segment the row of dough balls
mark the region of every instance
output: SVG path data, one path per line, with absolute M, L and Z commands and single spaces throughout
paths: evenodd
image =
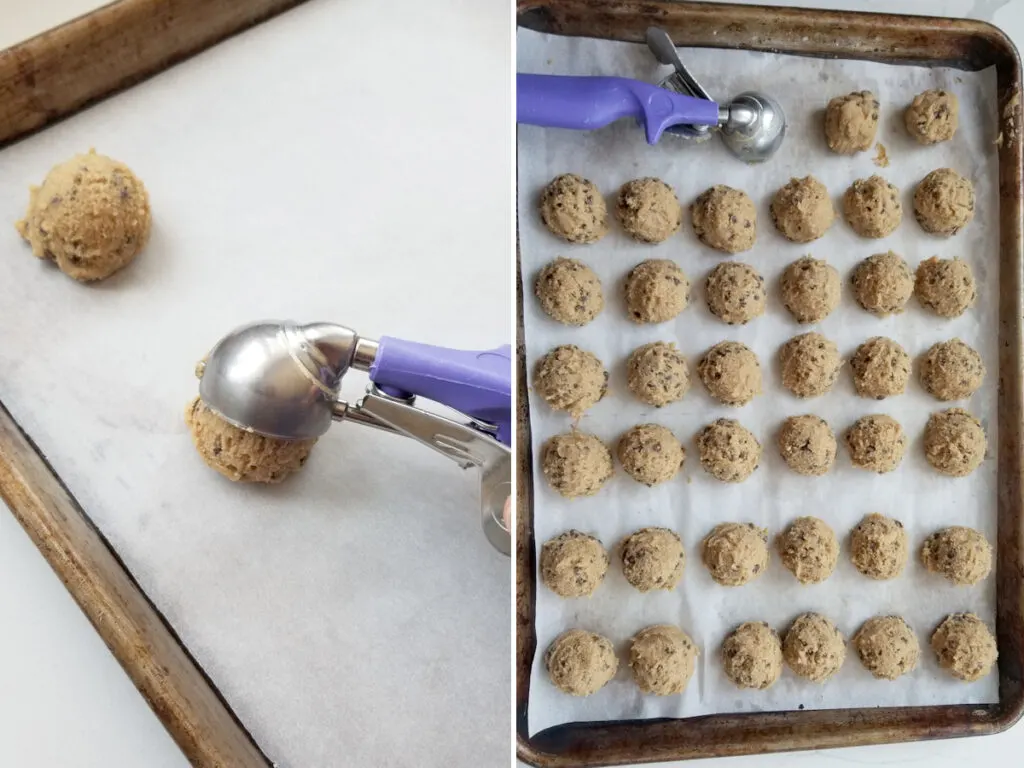
M 533 390 L 554 410 L 567 412 L 576 419 L 604 398 L 608 390 L 608 371 L 595 355 L 574 345 L 561 345 L 540 358 L 534 368 Z M 724 404 L 741 408 L 763 392 L 761 364 L 753 351 L 741 342 L 725 341 L 712 346 L 699 360 L 695 370 L 709 396 Z M 681 400 L 690 388 L 690 373 L 685 357 L 670 343 L 657 341 L 640 346 L 631 353 L 627 362 L 627 387 L 643 403 L 659 407 Z M 803 399 L 820 396 L 833 389 L 844 363 L 834 342 L 812 331 L 790 339 L 778 350 L 782 385 L 793 394 Z M 939 401 L 950 402 L 969 398 L 982 384 L 987 371 L 979 353 L 958 338 L 933 344 L 919 359 L 918 373 L 921 386 Z M 905 393 L 912 367 L 909 353 L 893 339 L 875 336 L 862 343 L 849 361 L 856 394 L 877 401 Z
M 932 257 L 921 262 L 914 273 L 900 255 L 891 251 L 867 257 L 852 270 L 850 283 L 858 306 L 880 318 L 902 313 L 913 294 L 922 307 L 940 317 L 957 318 L 977 303 L 977 288 L 972 269 L 965 260 Z M 536 278 L 534 292 L 543 311 L 557 322 L 577 327 L 589 324 L 605 309 L 604 289 L 596 273 L 581 260 L 559 257 L 543 267 Z M 672 260 L 651 258 L 632 268 L 623 284 L 627 318 L 638 324 L 660 324 L 674 319 L 689 305 L 691 284 L 685 272 Z M 826 261 L 806 256 L 788 265 L 780 277 L 779 288 L 783 305 L 799 324 L 820 323 L 840 305 L 841 283 L 838 271 Z M 764 278 L 749 264 L 734 261 L 717 264 L 705 279 L 705 299 L 710 313 L 729 325 L 744 325 L 765 313 L 768 296 Z
M 608 233 L 608 214 L 604 198 L 594 182 L 574 174 L 562 174 L 551 181 L 541 193 L 539 210 L 543 223 L 551 233 L 570 243 L 594 243 Z M 731 255 L 751 249 L 756 241 L 757 209 L 745 191 L 718 184 L 701 193 L 689 208 L 695 236 L 706 246 Z M 625 182 L 617 194 L 615 213 L 624 231 L 636 241 L 653 244 L 664 242 L 680 230 L 684 212 L 673 188 L 661 179 L 646 177 Z M 924 232 L 945 237 L 953 236 L 974 219 L 975 195 L 972 182 L 950 168 L 939 168 L 926 175 L 914 190 L 914 215 Z M 769 207 L 770 216 L 779 233 L 794 243 L 807 243 L 822 237 L 837 217 L 827 187 L 812 175 L 792 179 L 776 192 Z M 842 211 L 847 224 L 862 238 L 877 239 L 890 235 L 901 223 L 903 214 L 899 189 L 878 174 L 854 181 L 842 197 Z
M 543 543 L 540 556 L 540 576 L 546 587 L 563 598 L 590 597 L 603 581 L 610 563 L 609 553 L 596 537 L 571 529 Z M 738 587 L 753 581 L 767 570 L 769 559 L 768 531 L 751 523 L 730 522 L 717 525 L 701 542 L 701 558 L 712 579 L 721 586 Z M 683 543 L 678 533 L 664 527 L 647 527 L 628 535 L 618 547 L 624 577 L 637 591 L 673 590 L 681 580 L 686 559 Z M 977 530 L 953 525 L 927 536 L 920 549 L 920 559 L 925 568 L 957 585 L 974 585 L 988 576 L 992 566 L 992 547 Z M 797 517 L 774 541 L 782 564 L 802 584 L 818 584 L 829 578 L 838 564 L 840 543 L 831 527 L 818 517 Z M 850 560 L 859 572 L 873 580 L 884 581 L 899 577 L 908 562 L 909 546 L 905 529 L 901 521 L 872 512 L 853 528 L 849 537 Z
M 783 639 L 765 622 L 744 622 L 723 640 L 719 655 L 725 675 L 739 688 L 761 690 L 771 687 L 780 678 L 784 662 L 799 678 L 820 684 L 830 679 L 842 666 L 846 657 L 846 640 L 832 621 L 818 613 L 803 613 L 794 620 Z M 642 692 L 663 696 L 683 694 L 693 674 L 699 649 L 688 635 L 675 625 L 655 625 L 646 627 L 631 638 L 628 652 L 631 677 Z M 573 628 L 559 635 L 548 647 L 544 659 L 551 683 L 567 694 L 583 697 L 596 693 L 614 677 L 620 664 L 612 642 L 602 635 Z M 941 668 L 960 681 L 973 682 L 989 674 L 998 657 L 996 640 L 983 621 L 973 613 L 956 613 L 947 616 L 931 634 L 930 645 Z M 920 662 L 920 646 L 915 632 L 901 616 L 879 615 L 864 621 L 852 639 L 853 648 L 864 667 L 877 679 L 892 681 L 914 670 Z
M 878 98 L 870 91 L 859 91 L 830 99 L 825 111 L 824 128 L 826 143 L 833 152 L 843 155 L 850 155 L 870 149 L 875 140 L 879 118 L 880 104 Z M 948 140 L 953 137 L 958 126 L 958 100 L 955 94 L 939 89 L 919 93 L 904 111 L 904 124 L 909 135 L 922 145 L 929 145 Z

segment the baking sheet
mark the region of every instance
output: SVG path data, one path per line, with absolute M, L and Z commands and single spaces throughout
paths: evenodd
M 816 329 L 836 342 L 846 360 L 867 337 L 893 337 L 915 360 L 935 342 L 957 336 L 980 351 L 989 371 L 983 386 L 964 406 L 980 419 L 991 436 L 996 423 L 998 242 L 995 71 L 977 73 L 752 53 L 694 49 L 681 51 L 682 58 L 712 95 L 722 100 L 749 88 L 763 88 L 781 101 L 790 120 L 787 141 L 774 159 L 760 168 L 736 162 L 719 141 L 696 146 L 666 138 L 649 148 L 635 124 L 623 121 L 591 134 L 523 126 L 518 129 L 518 195 L 529 377 L 538 358 L 558 344 L 574 343 L 597 354 L 611 374 L 608 396 L 584 416 L 578 426 L 612 444 L 630 426 L 650 420 L 672 428 L 689 454 L 679 478 L 649 490 L 619 470 L 596 497 L 568 501 L 545 484 L 539 462 L 545 439 L 571 428 L 571 421 L 531 395 L 534 472 L 534 525 L 538 544 L 572 527 L 595 534 L 612 552 L 612 564 L 603 584 L 590 599 L 562 600 L 538 582 L 536 605 L 537 643 L 530 690 L 529 732 L 572 721 L 692 716 L 718 712 L 997 702 L 997 674 L 972 684 L 959 683 L 939 669 L 927 644 L 933 628 L 947 613 L 971 610 L 994 626 L 996 585 L 992 576 L 973 588 L 954 587 L 920 567 L 916 553 L 925 535 L 950 524 L 973 526 L 993 542 L 996 534 L 996 445 L 992 438 L 984 464 L 967 479 L 944 478 L 931 470 L 923 456 L 922 433 L 929 414 L 947 407 L 923 392 L 915 372 L 906 394 L 880 402 L 857 398 L 847 365 L 832 393 L 803 402 L 781 387 L 776 359 L 778 346 L 794 335 Z M 709 314 L 703 296 L 704 278 L 722 255 L 698 243 L 686 212 L 681 234 L 656 247 L 632 242 L 613 221 L 611 232 L 595 245 L 570 246 L 548 234 L 535 211 L 541 187 L 559 173 L 578 173 L 596 182 L 612 208 L 618 187 L 628 179 L 656 175 L 673 186 L 685 209 L 702 190 L 721 182 L 747 191 L 759 209 L 755 248 L 734 258 L 755 265 L 770 286 L 767 314 L 744 327 L 729 327 Z M 743 691 L 730 684 L 720 669 L 719 648 L 726 634 L 746 620 L 765 620 L 782 633 L 796 615 L 811 609 L 832 617 L 847 638 L 871 615 L 899 613 L 912 625 L 923 648 L 919 668 L 895 682 L 874 681 L 849 647 L 842 671 L 822 687 L 801 680 L 787 670 L 768 691 Z M 834 528 L 844 548 L 835 574 L 821 585 L 800 586 L 774 554 L 766 574 L 741 589 L 716 586 L 700 561 L 699 542 L 716 523 L 755 521 L 773 536 L 799 515 L 819 515 Z M 912 266 L 933 255 L 968 259 L 978 282 L 978 306 L 954 321 L 926 314 L 913 299 L 903 315 L 880 320 L 859 309 L 848 290 L 848 274 L 858 260 L 892 248 Z M 809 244 L 791 244 L 775 231 L 767 211 L 772 194 L 791 177 L 812 173 L 827 185 L 839 213 L 841 195 L 853 180 L 879 173 L 901 189 L 904 216 L 901 226 L 884 240 L 862 240 L 839 218 L 823 238 Z M 824 478 L 801 478 L 787 469 L 774 444 L 775 431 L 787 416 L 805 413 L 823 416 L 839 436 L 861 415 L 886 412 L 899 420 L 910 438 L 907 453 L 898 471 L 881 476 L 854 469 L 841 442 L 836 468 Z M 641 45 L 558 37 L 519 29 L 517 71 L 556 74 L 617 74 L 657 82 L 668 73 Z M 678 623 L 702 649 L 695 675 L 683 695 L 663 698 L 641 694 L 628 676 L 628 640 L 637 630 L 654 623 Z M 603 690 L 585 700 L 562 694 L 547 680 L 543 652 L 560 632 L 574 626 L 608 635 L 620 652 L 620 672 Z M 606 310 L 584 329 L 561 326 L 544 315 L 531 293 L 537 271 L 558 254 L 581 258 L 593 267 L 605 286 Z M 631 267 L 646 258 L 671 258 L 681 265 L 693 284 L 691 304 L 674 322 L 637 327 L 624 317 L 621 283 Z M 681 535 L 688 555 L 684 579 L 673 592 L 641 595 L 626 583 L 614 547 L 631 531 L 650 525 L 670 527 Z M 913 219 L 912 190 L 927 171 L 951 166 L 976 184 L 976 217 L 964 231 L 949 240 L 926 236 Z M 684 400 L 659 410 L 638 402 L 625 387 L 625 360 L 635 347 L 654 340 L 674 341 L 688 358 L 693 383 Z M 879 137 L 891 160 L 888 169 L 873 165 L 874 150 L 845 158 L 828 152 L 820 125 L 828 98 L 866 88 L 881 98 Z M 777 281 L 786 264 L 808 253 L 833 263 L 844 280 L 842 305 L 814 328 L 795 324 L 778 299 Z M 849 563 L 846 534 L 869 511 L 895 516 L 907 527 L 913 558 L 901 577 L 889 582 L 870 582 Z M 759 355 L 765 393 L 739 410 L 714 402 L 695 377 L 696 362 L 707 347 L 726 339 L 744 342 Z M 764 449 L 761 466 L 748 481 L 734 486 L 717 482 L 701 470 L 693 438 L 702 426 L 719 417 L 737 418 L 757 435 Z M 954 91 L 960 99 L 960 128 L 951 142 L 925 148 L 910 140 L 902 125 L 902 110 L 917 92 L 938 87 Z
M 0 398 L 37 444 L 268 755 L 282 766 L 381 765 L 477 766 L 498 764 L 509 755 L 509 560 L 491 549 L 480 530 L 475 477 L 420 445 L 351 424 L 336 425 L 317 447 L 299 479 L 271 489 L 233 485 L 202 465 L 183 424 L 184 407 L 197 392 L 194 364 L 223 333 L 244 322 L 271 317 L 342 322 L 373 339 L 385 334 L 442 345 L 487 349 L 510 340 L 511 119 L 508 73 L 512 52 L 507 9 L 454 0 L 436 3 L 311 2 L 0 152 Z M 152 241 L 133 266 L 100 285 L 80 286 L 33 257 L 12 226 L 24 214 L 29 184 L 38 184 L 52 165 L 91 146 L 129 164 L 149 189 L 154 217 Z M 403 56 L 377 56 L 368 41 L 387 15 L 387 45 Z M 408 88 L 409 60 L 431 89 Z M 367 382 L 353 373 L 344 394 L 356 398 Z

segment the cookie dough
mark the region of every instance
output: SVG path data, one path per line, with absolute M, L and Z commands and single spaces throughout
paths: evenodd
M 594 320 L 604 307 L 604 299 L 600 280 L 589 266 L 577 259 L 558 257 L 541 270 L 535 282 L 535 294 L 544 312 L 553 319 L 566 325 L 583 326 Z
M 670 625 L 655 625 L 644 628 L 631 639 L 629 665 L 635 682 L 642 691 L 661 696 L 682 694 L 693 674 L 696 660 L 699 653 L 696 646 L 688 635 L 677 627 Z
M 805 256 L 787 266 L 781 277 L 780 285 L 783 304 L 797 322 L 803 324 L 821 322 L 839 305 L 841 294 L 841 283 L 838 271 L 824 260 L 815 259 L 810 256 Z
M 893 232 L 902 220 L 902 207 L 899 197 L 899 190 L 880 176 L 876 174 L 867 179 L 858 179 L 848 188 L 843 198 L 843 213 L 850 227 L 861 237 L 878 239 L 885 237 Z
M 627 366 L 627 384 L 631 392 L 640 400 L 656 407 L 661 407 L 669 403 L 681 400 L 689 388 L 690 382 L 689 370 L 684 356 L 675 348 L 674 344 L 663 342 L 653 342 L 637 348 L 629 356 Z
M 835 212 L 826 187 L 812 175 L 799 179 L 793 178 L 775 194 L 770 206 L 771 219 L 779 232 L 790 241 L 798 243 L 806 243 L 820 238 L 832 224 L 835 218 Z
M 893 471 L 901 461 L 906 448 L 907 438 L 900 424 L 890 416 L 881 413 L 860 418 L 851 426 L 846 435 L 846 442 L 853 466 L 882 474 Z
M 992 548 L 979 531 L 963 526 L 951 526 L 930 535 L 923 544 L 920 553 L 921 561 L 927 570 L 940 575 L 956 585 L 973 585 L 987 577 L 992 568 Z
M 843 362 L 834 343 L 817 332 L 809 332 L 792 338 L 781 347 L 779 357 L 781 368 L 783 386 L 795 395 L 802 398 L 819 396 L 829 391 L 837 380 Z
M 686 275 L 677 264 L 670 260 L 648 260 L 639 264 L 630 271 L 625 282 L 625 298 L 627 311 L 630 319 L 639 324 L 654 324 L 668 321 L 676 317 L 689 303 L 690 283 Z
M 232 481 L 278 484 L 302 468 L 317 440 L 286 440 L 267 436 L 241 429 L 224 420 L 197 397 L 186 407 L 185 420 L 196 448 L 206 464 Z
M 549 438 L 542 451 L 542 471 L 552 489 L 567 498 L 595 495 L 613 473 L 612 455 L 606 445 L 595 435 L 574 431 Z
M 834 464 L 837 452 L 837 442 L 834 433 L 824 420 L 814 415 L 799 415 L 787 418 L 777 436 L 777 443 L 780 454 L 788 466 L 798 474 L 808 476 L 820 476 L 826 474 Z
M 831 99 L 826 108 L 824 125 L 826 141 L 830 149 L 837 154 L 850 155 L 870 149 L 875 139 L 879 117 L 879 101 L 871 91 L 859 91 Z
M 751 523 L 724 523 L 715 527 L 702 541 L 702 560 L 714 581 L 724 586 L 741 586 L 755 579 L 767 568 L 769 556 L 767 541 L 768 531 Z
M 930 645 L 936 655 L 939 666 L 958 679 L 969 682 L 976 681 L 988 675 L 998 658 L 998 653 L 996 640 L 983 621 L 973 613 L 957 613 L 947 616 L 932 635 Z
M 762 449 L 754 435 L 737 421 L 730 419 L 719 419 L 700 430 L 697 441 L 702 467 L 715 478 L 724 482 L 737 483 L 747 479 L 758 466 Z
M 776 546 L 783 564 L 796 578 L 802 584 L 815 584 L 825 581 L 835 569 L 839 555 L 839 544 L 834 532 L 824 521 L 817 517 L 797 517 L 776 539 Z
M 665 241 L 679 230 L 682 220 L 682 209 L 672 187 L 659 179 L 648 177 L 630 181 L 623 185 L 619 192 L 616 208 L 617 216 L 624 230 L 635 240 L 647 243 L 659 243 Z
M 742 325 L 763 314 L 765 310 L 767 296 L 763 277 L 751 266 L 738 262 L 722 262 L 709 273 L 705 285 L 705 295 L 709 311 L 714 315 L 730 325 Z
M 859 396 L 879 400 L 904 393 L 910 376 L 911 368 L 911 359 L 902 346 L 890 339 L 883 337 L 873 337 L 861 344 L 850 362 L 856 391 Z
M 590 596 L 602 582 L 609 564 L 609 556 L 599 539 L 576 530 L 569 530 L 543 543 L 540 555 L 540 576 L 545 585 L 559 596 L 569 598 Z
M 627 431 L 619 440 L 617 448 L 617 456 L 624 469 L 634 480 L 650 487 L 667 481 L 673 478 L 681 468 L 685 458 L 685 450 L 669 429 L 657 424 L 640 424 Z
M 635 589 L 645 593 L 656 589 L 673 590 L 682 578 L 685 561 L 684 547 L 678 534 L 666 528 L 649 527 L 638 530 L 623 540 L 621 548 L 621 559 L 625 578 Z
M 846 656 L 845 640 L 835 624 L 820 614 L 809 612 L 800 615 L 794 621 L 787 632 L 783 644 L 783 656 L 788 666 L 799 677 L 818 683 L 824 682 L 830 678 L 841 668 Z
M 554 179 L 542 190 L 539 209 L 542 221 L 551 233 L 571 243 L 581 244 L 596 242 L 608 232 L 608 216 L 605 201 L 597 187 L 590 181 L 574 174 L 563 174 Z
M 578 629 L 572 629 L 561 634 L 552 642 L 545 655 L 545 664 L 551 681 L 557 688 L 570 695 L 584 697 L 594 694 L 613 678 L 618 668 L 618 660 L 611 642 L 606 638 L 598 634 Z
M 905 528 L 900 521 L 876 513 L 872 513 L 865 516 L 851 532 L 850 541 L 851 561 L 859 572 L 874 580 L 888 580 L 899 576 L 906 564 L 909 552 L 908 539 Z
M 959 259 L 942 259 L 932 257 L 920 263 L 916 271 L 915 286 L 915 293 L 920 304 L 940 317 L 949 318 L 958 317 L 975 304 L 977 297 L 976 281 L 970 266 L 966 261 Z
M 90 150 L 52 168 L 40 187 L 32 187 L 26 217 L 16 224 L 17 231 L 31 246 L 32 252 L 36 257 L 53 261 L 62 272 L 79 281 L 88 282 L 102 280 L 131 263 L 148 242 L 151 225 L 151 216 L 147 192 L 143 184 L 127 166 L 113 159 Z
M 725 639 L 722 646 L 722 663 L 726 675 L 737 687 L 762 690 L 768 688 L 776 682 L 781 674 L 783 661 L 781 642 L 779 636 L 766 622 L 747 622 L 742 624 Z
M 914 211 L 917 221 L 926 232 L 946 237 L 955 235 L 974 218 L 975 198 L 972 182 L 948 168 L 940 168 L 928 174 L 916 188 L 914 196 Z
M 755 243 L 757 213 L 753 202 L 745 192 L 723 185 L 717 185 L 703 192 L 691 206 L 691 214 L 694 231 L 700 241 L 706 245 L 721 252 L 733 254 L 750 249 Z
M 853 645 L 862 663 L 876 679 L 894 680 L 916 668 L 920 654 L 919 643 L 910 626 L 900 616 L 878 616 L 867 620 L 853 637 Z
M 889 252 L 872 255 L 859 263 L 852 272 L 851 282 L 855 299 L 862 308 L 879 317 L 902 313 L 914 290 L 914 276 L 906 262 L 894 252 Z
M 567 412 L 575 418 L 579 418 L 584 412 L 603 398 L 607 390 L 608 373 L 595 355 L 574 345 L 563 345 L 552 350 L 538 361 L 536 365 L 533 386 L 534 390 L 554 410 Z
M 706 352 L 699 362 L 697 370 L 699 378 L 711 396 L 722 403 L 735 406 L 742 406 L 749 402 L 762 391 L 761 369 L 756 356 L 749 348 L 738 342 L 727 341 L 717 344 Z
M 935 344 L 924 354 L 919 366 L 919 375 L 921 383 L 925 390 L 941 401 L 951 401 L 969 398 L 981 385 L 987 371 L 979 353 L 956 337 L 948 341 Z
M 904 122 L 909 134 L 921 144 L 927 145 L 951 139 L 954 135 L 958 126 L 958 99 L 954 94 L 944 90 L 928 90 L 916 96 L 904 113 Z
M 963 477 L 974 471 L 983 461 L 987 448 L 986 435 L 979 420 L 963 409 L 955 408 L 931 414 L 924 431 L 924 447 L 926 457 L 930 465 L 940 473 L 953 477 Z

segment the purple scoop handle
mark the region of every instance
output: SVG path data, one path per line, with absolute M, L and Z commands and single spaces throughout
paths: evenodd
M 717 103 L 676 93 L 642 81 L 617 77 L 566 76 L 517 74 L 517 122 L 539 126 L 586 130 L 599 128 L 626 117 L 633 117 L 643 124 L 648 144 L 655 144 L 666 128 L 679 124 L 702 125 L 717 125 L 719 113 Z
M 511 445 L 511 345 L 483 351 L 463 351 L 434 346 L 382 336 L 375 359 L 370 369 L 370 379 L 382 388 L 418 395 L 445 405 L 472 417 L 498 426 L 498 440 L 506 445 Z

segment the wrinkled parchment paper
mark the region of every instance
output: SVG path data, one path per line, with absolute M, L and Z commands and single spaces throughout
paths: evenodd
M 634 123 L 624 121 L 592 133 L 518 127 L 518 186 L 528 368 L 554 345 L 572 343 L 594 352 L 611 372 L 609 395 L 585 415 L 578 426 L 612 443 L 633 424 L 653 421 L 670 427 L 685 444 L 689 458 L 677 479 L 649 490 L 620 470 L 596 497 L 567 502 L 548 488 L 539 469 L 540 448 L 548 437 L 571 428 L 571 420 L 534 397 L 531 403 L 535 472 L 535 528 L 538 543 L 572 527 L 595 534 L 613 553 L 606 581 L 590 599 L 562 600 L 540 584 L 537 591 L 537 637 L 529 713 L 530 732 L 571 721 L 690 716 L 734 711 L 997 702 L 997 674 L 967 685 L 940 671 L 927 644 L 933 628 L 950 612 L 971 610 L 994 626 L 995 586 L 992 576 L 973 588 L 955 587 L 923 569 L 916 556 L 923 538 L 938 528 L 956 523 L 977 528 L 992 542 L 996 533 L 996 448 L 992 440 L 983 466 L 967 478 L 949 479 L 932 471 L 923 456 L 922 433 L 929 414 L 947 407 L 925 394 L 917 379 L 916 359 L 935 342 L 957 336 L 980 351 L 990 373 L 981 389 L 963 404 L 992 432 L 996 423 L 998 243 L 995 74 L 709 50 L 683 50 L 680 55 L 712 95 L 722 101 L 748 88 L 764 89 L 781 100 L 790 122 L 786 143 L 769 164 L 748 168 L 733 158 L 717 138 L 704 145 L 684 144 L 670 136 L 650 148 Z M 734 257 L 756 266 L 770 286 L 767 314 L 744 327 L 729 327 L 709 314 L 702 294 L 705 275 L 722 257 L 695 239 L 687 211 L 680 234 L 657 246 L 633 243 L 613 221 L 611 233 L 594 245 L 570 246 L 547 233 L 536 212 L 539 191 L 553 176 L 570 171 L 596 182 L 612 208 L 619 185 L 633 178 L 656 175 L 672 185 L 686 208 L 702 190 L 721 182 L 747 191 L 758 207 L 758 239 L 752 250 Z M 793 616 L 812 609 L 831 617 L 848 639 L 870 615 L 901 613 L 916 631 L 923 650 L 919 668 L 895 682 L 874 681 L 849 647 L 844 668 L 824 686 L 804 682 L 787 669 L 768 691 L 740 691 L 721 671 L 719 648 L 724 636 L 744 620 L 764 620 L 782 633 Z M 714 525 L 726 521 L 751 521 L 768 528 L 772 537 L 797 515 L 819 515 L 834 528 L 844 548 L 836 572 L 822 585 L 800 586 L 773 554 L 767 573 L 749 585 L 731 589 L 715 585 L 700 561 L 699 542 Z M 775 352 L 786 339 L 813 328 L 835 341 L 846 360 L 867 337 L 888 336 L 902 344 L 916 361 L 907 394 L 880 402 L 857 398 L 847 365 L 832 393 L 802 402 L 781 387 Z M 904 214 L 900 227 L 884 241 L 861 240 L 840 218 L 818 242 L 792 245 L 776 232 L 767 213 L 771 195 L 791 177 L 810 173 L 826 184 L 837 206 L 850 182 L 878 172 L 901 189 Z M 850 293 L 847 276 L 858 260 L 892 248 L 912 266 L 933 255 L 968 259 L 979 283 L 977 307 L 953 321 L 926 314 L 913 298 L 905 314 L 880 320 L 859 309 Z M 888 413 L 901 422 L 911 442 L 899 470 L 880 477 L 852 467 L 842 442 L 835 470 L 822 478 L 804 478 L 791 473 L 776 452 L 775 430 L 787 416 L 805 413 L 823 416 L 839 435 L 862 414 Z M 656 82 L 668 73 L 641 45 L 554 37 L 521 30 L 518 37 L 518 71 L 557 74 L 618 74 Z M 683 695 L 661 698 L 639 693 L 627 668 L 629 637 L 654 623 L 676 623 L 687 631 L 702 650 L 694 676 Z M 599 632 L 615 642 L 622 663 L 614 680 L 595 695 L 581 700 L 561 693 L 550 683 L 543 665 L 543 651 L 560 632 L 573 626 Z M 543 315 L 531 292 L 539 268 L 559 254 L 581 258 L 596 270 L 605 288 L 607 309 L 584 329 L 561 326 Z M 674 258 L 694 283 L 690 305 L 675 321 L 655 326 L 636 326 L 624 316 L 620 288 L 628 269 L 645 258 Z M 688 554 L 684 579 L 675 591 L 642 595 L 626 583 L 613 547 L 636 528 L 667 526 L 681 534 Z M 912 189 L 925 174 L 938 167 L 951 167 L 975 182 L 977 217 L 964 231 L 949 240 L 926 235 L 912 216 Z M 675 341 L 690 363 L 694 386 L 682 401 L 657 410 L 635 400 L 625 385 L 625 360 L 633 348 L 654 340 Z M 886 169 L 873 164 L 874 150 L 845 158 L 829 152 L 823 139 L 822 112 L 831 96 L 870 88 L 882 101 L 878 137 L 892 162 Z M 833 263 L 844 279 L 842 305 L 817 327 L 797 326 L 781 304 L 776 283 L 786 264 L 808 253 Z M 741 340 L 760 356 L 765 393 L 739 410 L 713 402 L 694 375 L 700 353 L 721 340 Z M 742 485 L 722 485 L 701 470 L 693 439 L 700 427 L 718 417 L 735 417 L 756 434 L 764 449 L 760 468 Z M 895 516 L 908 528 L 912 558 L 901 578 L 873 583 L 852 568 L 846 538 L 851 528 L 869 511 Z M 938 87 L 954 91 L 960 99 L 960 129 L 951 142 L 922 148 L 905 134 L 902 111 L 917 92 Z

